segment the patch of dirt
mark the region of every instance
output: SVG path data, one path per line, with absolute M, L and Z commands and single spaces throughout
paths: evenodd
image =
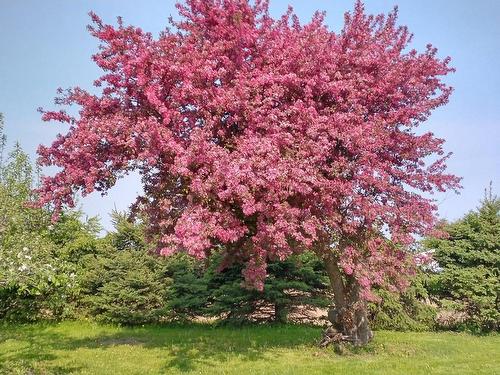
M 296 323 L 308 324 L 320 326 L 324 326 L 328 322 L 327 315 L 328 310 L 325 308 L 320 308 L 307 305 L 298 305 L 293 311 L 289 313 L 288 317 L 289 321 Z

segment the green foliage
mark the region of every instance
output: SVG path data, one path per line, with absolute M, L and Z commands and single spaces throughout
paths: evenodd
M 381 299 L 376 303 L 370 303 L 368 306 L 373 328 L 377 330 L 416 331 L 426 331 L 434 328 L 437 309 L 429 303 L 429 295 L 426 288 L 428 276 L 421 271 L 413 280 L 409 288 L 403 293 L 392 292 L 384 289 L 380 289 L 376 290 L 376 295 Z
M 75 285 L 73 269 L 70 264 L 59 259 L 55 256 L 56 248 L 51 244 L 38 237 L 23 236 L 17 238 L 18 242 L 10 244 L 7 248 L 1 248 L 0 285 L 0 319 L 23 321 L 31 321 L 50 318 L 58 318 L 69 313 L 66 303 L 67 299 L 71 294 Z
M 58 256 L 76 265 L 84 255 L 98 253 L 98 240 L 97 236 L 101 228 L 97 218 L 88 218 L 82 221 L 82 213 L 79 211 L 66 211 L 61 214 L 58 221 L 48 226 L 46 236 L 59 250 Z
M 24 153 L 17 143 L 14 149 L 9 154 L 5 163 L 0 165 L 0 241 L 4 244 L 10 241 L 14 241 L 15 237 L 24 233 L 31 233 L 34 235 L 41 235 L 49 220 L 48 215 L 41 210 L 29 208 L 25 205 L 34 199 L 32 192 L 33 182 L 33 170 L 28 155 Z
M 125 213 L 114 210 L 111 215 L 113 225 L 115 230 L 111 235 L 110 233 L 112 244 L 116 250 L 129 250 L 144 251 L 147 247 L 144 235 L 144 224 L 141 222 L 130 220 Z
M 6 136 L 4 133 L 4 122 L 3 115 L 4 114 L 0 113 L 0 169 L 2 168 L 3 162 L 3 155 L 5 147 L 7 140 Z
M 103 321 L 127 325 L 134 325 L 157 322 L 166 314 L 166 294 L 170 280 L 165 275 L 163 259 L 147 251 L 139 233 L 137 237 L 131 236 L 135 232 L 133 223 L 128 222 L 124 216 L 114 213 L 115 231 L 102 241 L 99 252 L 83 256 L 80 265 L 79 279 L 82 290 L 82 305 L 87 308 L 91 316 Z
M 282 261 L 270 262 L 268 266 L 268 275 L 263 291 L 245 288 L 241 272 L 242 264 L 233 264 L 220 271 L 222 258 L 219 254 L 213 255 L 208 261 L 208 265 L 205 270 L 202 264 L 191 261 L 183 256 L 177 257 L 169 266 L 173 281 L 169 293 L 169 306 L 178 318 L 190 318 L 196 316 L 204 316 L 220 318 L 226 322 L 239 323 L 250 321 L 272 321 L 285 322 L 289 312 L 300 305 L 328 306 L 329 301 L 324 295 L 328 284 L 321 262 L 311 253 L 305 253 Z
M 103 321 L 128 325 L 134 325 L 157 322 L 165 313 L 166 290 L 168 286 L 168 279 L 162 278 L 163 274 L 159 269 L 157 259 L 143 253 L 127 251 L 120 251 L 112 254 L 108 257 L 90 255 L 85 258 L 84 269 L 82 277 L 82 287 L 85 295 L 84 301 L 88 306 L 92 316 Z
M 52 224 L 48 210 L 28 207 L 34 199 L 33 188 L 35 184 L 34 171 L 28 156 L 17 143 L 6 159 L 0 158 L 0 319 L 23 321 L 30 321 L 42 319 L 57 319 L 73 315 L 79 289 L 76 274 L 79 259 L 84 255 L 96 251 L 96 235 L 99 229 L 96 218 L 81 222 L 81 213 L 77 211 L 64 212 L 57 223 Z M 0 154 L 3 155 L 4 139 L 0 123 Z
M 42 210 L 27 207 L 26 203 L 32 201 L 33 170 L 28 156 L 17 144 L 4 162 L 0 166 L 0 319 L 27 321 L 43 318 L 51 318 L 63 315 L 66 310 L 65 301 L 74 286 L 74 276 L 73 269 L 70 264 L 56 255 L 57 247 L 45 236 L 50 222 L 48 214 Z M 1 133 L 0 128 L 0 138 L 4 139 Z
M 178 320 L 188 320 L 204 314 L 204 310 L 208 302 L 209 292 L 207 288 L 208 285 L 204 264 L 185 254 L 175 254 L 166 259 L 166 273 L 172 280 L 168 293 L 168 310 L 171 319 Z
M 442 269 L 431 278 L 429 290 L 431 294 L 440 298 L 445 307 L 453 307 L 462 318 L 450 323 L 451 328 L 465 327 L 480 330 L 498 330 L 500 320 L 500 199 L 492 194 L 491 189 L 477 210 L 469 213 L 456 222 L 444 225 L 442 229 L 448 234 L 448 238 L 430 238 L 425 241 L 426 247 L 434 250 L 434 258 Z

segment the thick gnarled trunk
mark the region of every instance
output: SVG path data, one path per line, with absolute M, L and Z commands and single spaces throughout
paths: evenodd
M 358 346 L 365 345 L 374 337 L 369 325 L 366 302 L 360 298 L 360 290 L 358 282 L 354 277 L 345 275 L 341 272 L 336 258 L 333 254 L 329 254 L 323 257 L 323 258 L 334 296 L 334 306 L 328 311 L 328 318 L 332 325 L 325 332 L 325 336 L 322 342 L 322 346 L 325 346 L 332 342 L 350 342 Z

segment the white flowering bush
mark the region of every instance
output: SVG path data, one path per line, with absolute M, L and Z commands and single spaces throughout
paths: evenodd
M 75 291 L 75 272 L 72 264 L 60 259 L 54 254 L 56 250 L 52 244 L 39 236 L 29 238 L 28 234 L 17 238 L 19 242 L 0 247 L 0 318 L 8 320 L 17 320 L 28 321 L 43 318 L 56 318 L 64 315 L 67 301 Z

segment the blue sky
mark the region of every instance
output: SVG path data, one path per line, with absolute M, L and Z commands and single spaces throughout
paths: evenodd
M 366 8 L 371 13 L 388 12 L 395 4 L 399 6 L 401 24 L 407 25 L 414 34 L 413 47 L 422 50 L 429 41 L 437 47 L 441 56 L 450 56 L 457 72 L 447 79 L 455 91 L 448 105 L 437 110 L 423 128 L 447 140 L 446 149 L 454 153 L 448 164 L 450 171 L 463 177 L 463 189 L 459 196 L 451 192 L 437 196 L 440 216 L 451 220 L 459 217 L 476 206 L 491 179 L 497 193 L 500 189 L 500 65 L 500 0 L 477 0 L 473 2 L 462 0 L 365 0 Z M 53 108 L 53 100 L 57 88 L 77 86 L 92 90 L 92 81 L 101 74 L 90 58 L 97 48 L 97 41 L 88 35 L 85 27 L 89 22 L 88 11 L 93 10 L 108 23 L 115 22 L 116 16 L 122 16 L 125 22 L 141 27 L 156 34 L 164 28 L 169 14 L 176 16 L 174 1 L 160 0 L 144 0 L 140 2 L 131 0 L 7 0 L 2 2 L 0 9 L 0 112 L 4 112 L 6 133 L 11 144 L 17 140 L 28 153 L 34 157 L 37 145 L 51 143 L 57 133 L 66 131 L 64 126 L 43 123 L 36 109 L 41 106 L 48 109 Z M 90 216 L 99 215 L 105 227 L 110 228 L 109 212 L 114 208 L 125 209 L 140 190 L 138 177 L 133 176 L 120 182 L 105 198 L 96 193 L 81 200 L 83 211 Z M 274 16 L 282 14 L 290 3 L 303 22 L 307 21 L 316 9 L 327 11 L 327 23 L 335 32 L 341 28 L 344 12 L 352 8 L 354 0 L 287 0 L 271 0 L 271 11 Z

